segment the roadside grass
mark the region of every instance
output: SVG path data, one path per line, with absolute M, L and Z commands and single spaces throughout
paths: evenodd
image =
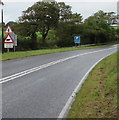
M 115 26 L 112 28 L 116 29 L 119 29 L 119 26 Z
M 0 27 L 0 38 L 2 36 L 2 32 Z
M 117 74 L 119 75 L 119 63 L 117 63 L 117 53 L 119 56 L 119 50 L 118 52 L 106 58 L 99 63 L 92 71 L 89 75 L 82 87 L 80 91 L 77 93 L 76 98 L 72 105 L 70 110 L 67 116 L 67 118 L 117 118 L 117 99 L 119 100 L 119 98 L 117 98 Z
M 0 56 L 2 56 L 0 60 L 8 60 L 22 58 L 32 56 L 42 55 L 47 54 L 55 53 L 60 52 L 71 51 L 83 49 L 87 49 L 96 48 L 109 46 L 111 45 L 99 45 L 97 46 L 90 46 L 84 47 L 86 46 L 76 47 L 70 47 L 64 48 L 50 49 L 37 50 L 31 51 L 25 51 L 13 52 L 5 53 Z

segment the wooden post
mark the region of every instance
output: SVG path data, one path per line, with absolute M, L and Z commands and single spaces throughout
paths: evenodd
M 9 48 L 7 48 L 7 52 L 9 53 Z

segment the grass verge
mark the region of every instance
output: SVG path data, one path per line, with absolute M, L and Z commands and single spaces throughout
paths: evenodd
M 89 75 L 82 87 L 80 91 L 78 92 L 75 100 L 71 107 L 71 108 L 67 116 L 67 118 L 117 118 L 117 74 L 119 74 L 119 65 L 117 62 L 117 54 L 119 55 L 119 50 L 118 52 L 106 58 L 99 63 L 92 71 Z
M 84 49 L 88 49 L 102 47 L 111 46 L 109 45 L 99 45 L 101 46 L 97 45 L 99 46 L 90 46 L 84 47 L 86 46 L 76 47 L 69 47 L 65 48 L 51 49 L 38 50 L 30 51 L 15 52 L 13 52 L 5 53 L 0 56 L 2 56 L 0 60 L 8 60 L 22 58 L 32 56 L 42 55 L 47 54 L 61 52 L 70 51 Z

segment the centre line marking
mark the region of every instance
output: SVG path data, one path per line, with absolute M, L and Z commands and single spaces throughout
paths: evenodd
M 100 52 L 113 49 L 118 47 L 112 47 L 114 48 L 110 48 L 96 51 L 90 52 L 85 53 L 76 55 L 74 56 L 69 57 L 57 60 L 43 65 L 29 69 L 15 74 L 5 77 L 0 79 L 0 84 L 10 81 L 23 76 L 31 73 L 37 71 L 48 67 L 62 62 L 75 58 L 81 56 L 94 53 L 99 52 Z

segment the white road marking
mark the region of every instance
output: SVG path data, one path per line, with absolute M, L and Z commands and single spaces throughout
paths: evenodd
M 0 84 L 10 81 L 23 76 L 31 73 L 37 71 L 48 67 L 62 62 L 75 58 L 81 56 L 94 53 L 99 52 L 100 52 L 113 49 L 117 47 L 112 47 L 114 48 L 110 48 L 96 51 L 86 53 L 80 54 L 73 56 L 65 58 L 55 61 L 49 63 L 36 67 L 23 71 L 9 76 L 5 77 L 0 79 Z
M 104 56 L 103 58 L 102 58 L 93 65 L 83 77 L 77 86 L 74 90 L 73 92 L 66 103 L 59 115 L 57 120 L 60 118 L 61 119 L 62 118 L 66 118 L 67 114 L 69 111 L 72 104 L 75 99 L 76 95 L 81 88 L 84 82 L 88 76 L 89 74 L 92 70 L 99 62 L 105 58 Z M 108 55 L 107 54 L 107 56 L 108 56 Z

